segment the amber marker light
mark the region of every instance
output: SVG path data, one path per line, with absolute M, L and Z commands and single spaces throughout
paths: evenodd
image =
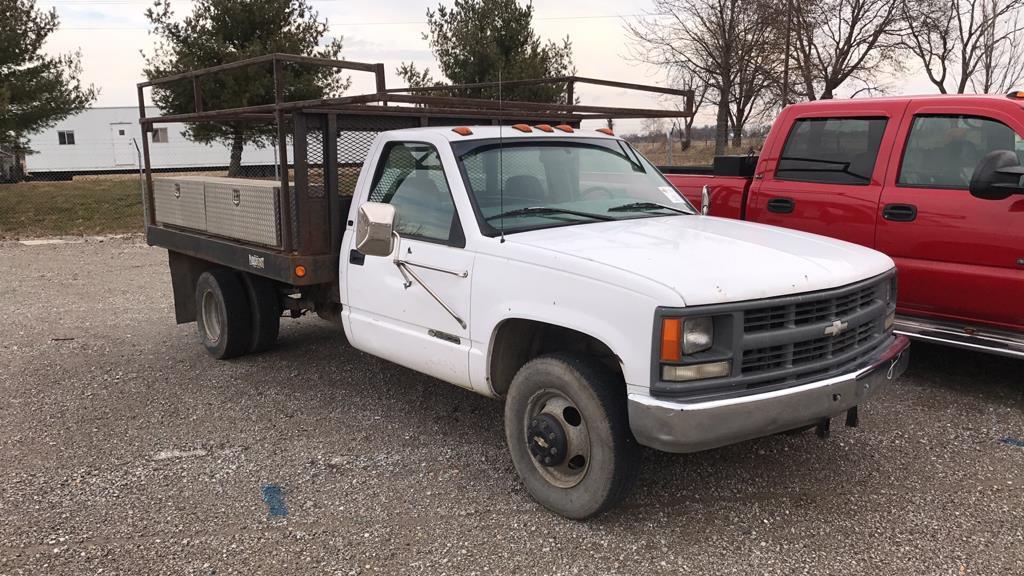
M 661 343 L 661 350 L 660 357 L 662 361 L 669 362 L 676 362 L 681 360 L 681 320 L 678 318 L 662 318 Z
M 511 126 L 512 128 L 526 133 L 532 132 L 532 128 L 529 125 L 525 124 L 515 124 Z
M 550 133 L 554 131 L 554 130 L 551 125 L 545 124 L 539 124 L 535 126 L 537 129 L 547 133 Z
M 573 127 L 569 125 L 565 124 L 560 124 L 555 126 L 555 128 L 561 131 L 568 133 L 573 133 L 574 131 Z
M 474 134 L 470 128 L 464 126 L 452 128 L 452 131 L 459 135 L 464 136 L 468 136 Z
M 307 272 L 305 267 L 302 265 L 296 265 L 294 269 L 294 273 L 296 277 L 301 278 L 305 277 Z
M 599 128 L 595 131 L 605 134 L 609 136 L 614 136 L 614 132 L 609 128 Z

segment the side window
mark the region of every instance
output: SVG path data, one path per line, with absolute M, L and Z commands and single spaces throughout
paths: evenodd
M 58 131 L 58 135 L 59 145 L 75 145 L 75 138 L 74 131 Z
M 776 178 L 783 180 L 853 185 L 866 185 L 870 183 L 887 120 L 883 118 L 811 118 L 796 120 L 786 141 L 776 169 Z
M 390 143 L 384 150 L 381 163 L 378 167 L 369 198 L 370 201 L 392 204 L 396 209 L 395 230 L 401 235 L 412 238 L 443 243 L 460 243 L 464 241 L 452 198 L 438 153 L 432 145 L 421 143 Z
M 975 168 L 983 157 L 993 150 L 1010 150 L 1024 160 L 1024 142 L 1011 128 L 995 120 L 978 117 L 955 115 L 921 115 L 914 118 L 904 151 L 897 182 L 900 186 L 960 189 L 968 189 Z

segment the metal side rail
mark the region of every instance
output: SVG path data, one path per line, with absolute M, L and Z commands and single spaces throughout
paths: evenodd
M 918 340 L 927 341 L 1014 358 L 1024 359 L 1024 333 L 1016 332 L 981 326 L 931 319 L 897 316 L 894 331 Z

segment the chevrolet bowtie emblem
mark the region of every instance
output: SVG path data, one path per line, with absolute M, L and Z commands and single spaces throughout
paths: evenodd
M 836 320 L 829 326 L 825 328 L 824 333 L 827 336 L 837 336 L 841 333 L 848 328 L 848 322 L 844 322 Z

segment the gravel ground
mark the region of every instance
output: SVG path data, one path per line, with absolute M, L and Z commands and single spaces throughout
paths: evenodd
M 861 429 L 835 428 L 829 441 L 808 434 L 772 437 L 704 453 L 676 456 L 647 451 L 638 485 L 623 506 L 586 524 L 557 518 L 534 503 L 518 481 L 504 446 L 501 405 L 353 350 L 338 330 L 315 318 L 284 322 L 280 346 L 270 353 L 226 362 L 213 361 L 198 347 L 194 325 L 175 326 L 165 253 L 130 238 L 62 245 L 0 244 L 0 309 L 6 325 L 0 336 L 0 514 L 0 574 L 656 574 L 1023 574 L 1024 559 L 1024 363 L 915 343 L 909 374 L 863 411 Z M 280 485 L 287 516 L 271 516 L 260 490 Z

